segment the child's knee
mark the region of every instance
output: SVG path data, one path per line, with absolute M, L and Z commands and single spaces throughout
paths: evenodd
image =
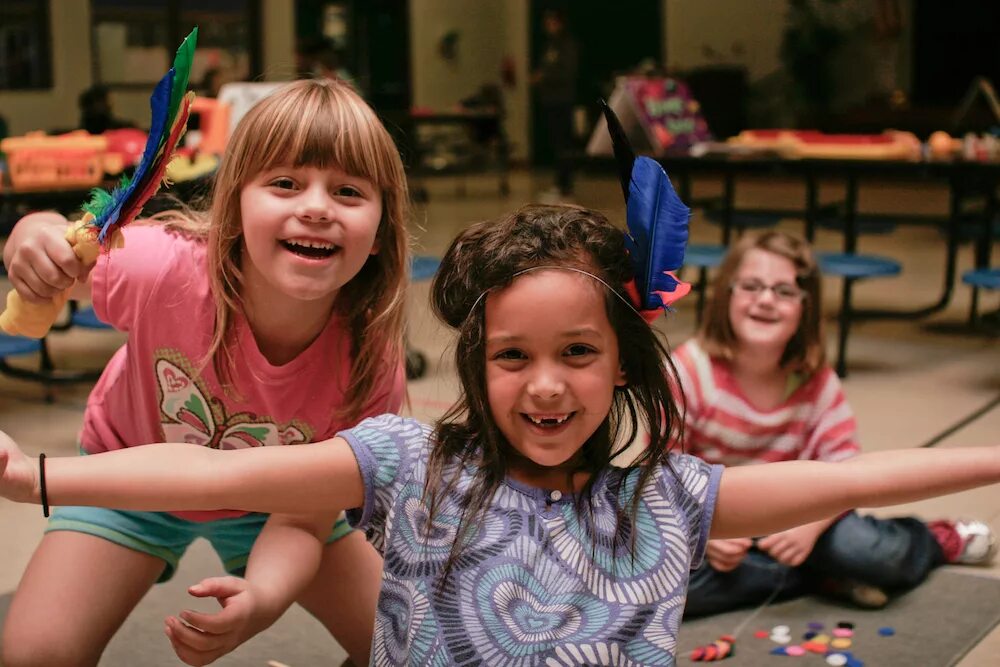
M 6 667 L 83 667 L 96 664 L 98 655 L 91 659 L 82 656 L 80 648 L 40 628 L 23 628 L 15 621 L 8 618 L 2 639 L 2 648 L 0 648 L 0 662 Z

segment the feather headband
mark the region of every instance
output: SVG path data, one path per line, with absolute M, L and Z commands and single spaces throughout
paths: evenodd
M 607 104 L 601 100 L 602 110 L 606 118 L 619 173 L 619 178 L 626 204 L 627 232 L 625 236 L 625 244 L 634 269 L 635 279 L 625 286 L 644 319 L 651 323 L 672 304 L 691 290 L 690 284 L 678 280 L 674 272 L 682 266 L 687 242 L 690 210 L 679 198 L 661 165 L 649 157 L 635 155 L 618 118 Z

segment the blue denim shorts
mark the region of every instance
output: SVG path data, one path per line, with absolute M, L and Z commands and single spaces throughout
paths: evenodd
M 166 567 L 158 581 L 163 583 L 172 577 L 180 559 L 190 544 L 198 537 L 207 539 L 218 554 L 227 573 L 243 576 L 251 548 L 269 516 L 265 514 L 253 513 L 239 517 L 200 522 L 186 520 L 168 513 L 124 511 L 93 507 L 71 507 L 54 508 L 45 532 L 69 531 L 87 534 L 102 538 L 121 546 L 160 558 L 165 561 Z M 333 542 L 353 531 L 342 514 L 333 526 L 325 543 Z

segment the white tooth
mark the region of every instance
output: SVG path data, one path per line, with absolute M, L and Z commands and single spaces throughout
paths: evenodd
M 330 250 L 334 248 L 334 244 L 326 242 L 310 240 L 290 239 L 289 243 L 303 247 L 310 248 L 316 248 Z
M 555 424 L 558 425 L 563 423 L 568 419 L 570 415 L 568 414 L 562 417 L 550 418 L 537 418 L 528 414 L 530 420 L 534 423 L 538 425 L 545 424 L 545 419 L 550 419 L 554 420 Z

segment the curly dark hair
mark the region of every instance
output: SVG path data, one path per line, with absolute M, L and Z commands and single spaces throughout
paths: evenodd
M 610 413 L 583 446 L 576 471 L 592 473 L 578 500 L 577 511 L 582 514 L 588 506 L 596 473 L 612 464 L 639 435 L 641 425 L 649 435 L 649 444 L 630 465 L 641 470 L 628 512 L 619 508 L 618 524 L 635 519 L 640 493 L 658 465 L 667 465 L 672 442 L 681 440 L 682 421 L 666 374 L 673 375 L 665 340 L 633 309 L 623 286 L 635 275 L 625 248 L 623 231 L 612 224 L 602 213 L 577 207 L 532 205 L 494 220 L 471 225 L 451 243 L 432 285 L 432 304 L 438 318 L 459 332 L 454 355 L 461 385 L 459 399 L 436 424 L 424 495 L 432 518 L 440 502 L 455 489 L 460 469 L 470 466 L 478 471 L 463 500 L 463 513 L 458 533 L 442 575 L 443 582 L 459 554 L 467 532 L 486 509 L 507 472 L 507 457 L 513 451 L 492 417 L 487 398 L 485 339 L 485 294 L 509 286 L 519 272 L 539 266 L 556 266 L 587 271 L 614 288 L 615 295 L 605 286 L 606 313 L 618 340 L 622 367 L 627 385 L 616 389 Z

